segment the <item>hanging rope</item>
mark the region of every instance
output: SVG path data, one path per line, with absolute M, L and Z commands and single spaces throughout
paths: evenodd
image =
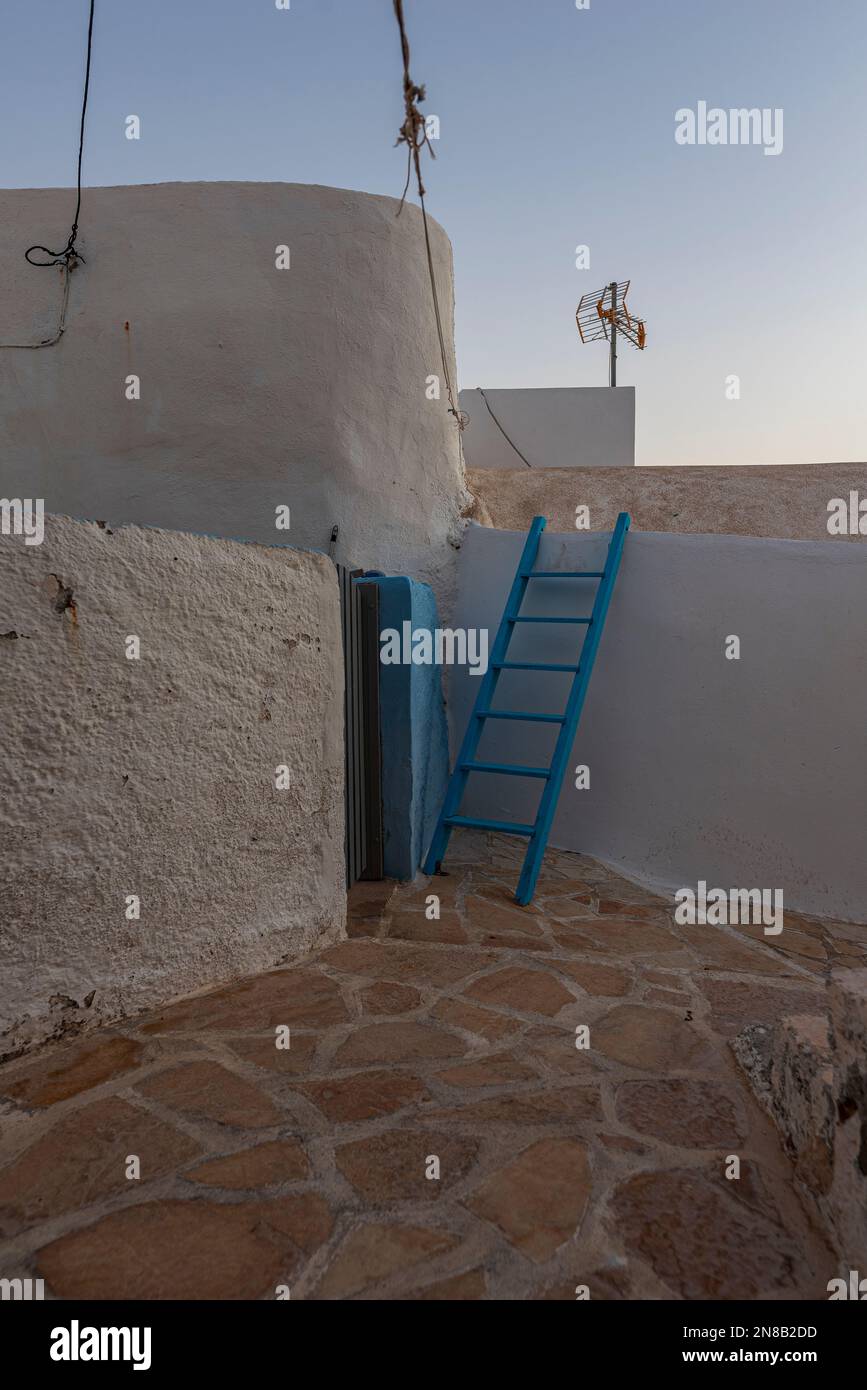
M 23 253 L 28 263 L 38 268 L 61 267 L 63 283 L 58 328 L 52 336 L 41 341 L 27 344 L 7 343 L 0 344 L 0 348 L 36 349 L 56 344 L 65 333 L 69 293 L 70 274 L 79 262 L 84 263 L 84 258 L 76 248 L 82 194 L 81 185 L 85 122 L 89 90 L 91 66 L 95 0 L 90 0 L 86 57 L 85 79 L 80 122 L 77 168 L 77 193 L 75 213 L 66 246 L 61 251 L 54 251 L 44 246 L 36 245 L 30 247 Z M 44 253 L 49 259 L 33 259 L 32 252 Z
M 421 168 L 421 152 L 426 146 L 432 158 L 436 156 L 427 134 L 425 119 L 417 104 L 426 99 L 426 88 L 413 83 L 410 73 L 410 50 L 403 9 L 403 0 L 392 0 L 399 29 L 403 61 L 403 87 L 405 110 L 405 118 L 400 128 L 396 145 L 406 144 L 408 148 L 407 161 L 407 176 L 397 215 L 402 213 L 414 166 L 422 215 L 428 269 L 431 286 L 435 319 L 450 413 L 454 416 L 460 432 L 465 428 L 469 417 L 457 407 L 447 359 L 447 352 L 442 323 L 425 201 L 425 190 Z

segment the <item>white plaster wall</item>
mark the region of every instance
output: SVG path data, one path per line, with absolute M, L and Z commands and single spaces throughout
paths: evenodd
M 445 399 L 426 400 L 425 378 L 442 374 L 419 210 L 408 202 L 399 218 L 397 200 L 332 188 L 291 184 L 193 183 L 85 189 L 79 246 L 87 261 L 72 276 L 68 330 L 58 346 L 35 351 L 0 351 L 0 497 L 43 497 L 48 512 L 325 549 L 333 523 L 340 525 L 338 558 L 355 565 L 414 575 L 447 592 L 464 493 L 457 429 Z M 59 271 L 34 269 L 22 259 L 30 243 L 63 244 L 73 210 L 74 192 L 54 189 L 0 192 L 0 342 L 37 340 L 53 331 L 60 305 Z M 453 282 L 450 244 L 441 227 L 431 222 L 433 252 L 453 381 Z M 275 507 L 291 506 L 291 533 L 275 531 Z M 132 373 L 141 377 L 141 401 L 125 400 L 125 378 Z M 275 247 L 289 245 L 291 269 L 275 269 Z
M 467 469 L 526 469 L 526 465 L 504 436 L 503 430 L 533 469 L 632 467 L 635 461 L 635 387 L 614 388 L 554 388 L 491 390 L 484 388 L 490 410 L 478 388 L 460 391 L 461 408 L 471 417 L 464 434 L 464 452 Z
M 0 961 L 0 1054 L 292 958 L 344 934 L 343 679 L 338 590 L 334 568 L 324 556 L 134 527 L 113 531 L 64 518 L 47 518 L 44 544 L 27 548 L 19 537 L 0 537 Z M 277 792 L 273 773 L 282 762 L 291 768 L 292 789 Z M 132 633 L 141 637 L 141 660 L 125 659 L 124 639 Z M 141 921 L 125 920 L 125 896 L 141 897 Z
M 782 888 L 789 908 L 867 922 L 867 724 L 867 550 L 846 543 L 632 532 L 627 537 L 621 570 L 569 766 L 590 765 L 590 791 L 565 781 L 551 836 L 552 845 L 586 852 L 665 892 L 706 879 L 710 886 Z M 470 526 L 460 556 L 456 626 L 496 629 L 523 542 L 523 535 Z M 466 812 L 522 822 L 533 821 L 542 783 L 473 773 Z M 479 758 L 547 766 L 557 728 L 489 721 Z M 559 713 L 566 706 L 568 675 L 504 672 L 494 703 L 500 708 Z M 573 662 L 581 641 L 573 627 L 525 625 L 510 647 L 510 659 Z M 538 568 L 595 569 L 603 564 L 607 535 L 545 534 Z M 587 581 L 534 581 L 522 612 L 588 615 L 596 585 Z M 454 668 L 448 696 L 452 743 L 462 735 L 479 681 Z M 741 637 L 741 660 L 725 660 L 724 643 L 730 633 Z

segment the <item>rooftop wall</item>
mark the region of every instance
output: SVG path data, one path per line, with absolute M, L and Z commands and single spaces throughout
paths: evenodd
M 867 692 L 867 547 L 837 542 L 770 541 L 731 536 L 677 536 L 629 533 L 621 568 L 569 767 L 589 766 L 590 788 L 578 789 L 574 773 L 564 782 L 550 844 L 587 853 L 664 892 L 690 886 L 782 889 L 788 908 L 867 923 L 867 860 L 862 849 L 867 813 L 865 706 Z M 459 595 L 453 626 L 496 630 L 523 544 L 523 535 L 471 526 L 460 554 Z M 515 777 L 473 774 L 463 813 L 523 823 L 533 821 L 542 784 Z M 557 727 L 489 720 L 477 755 L 480 760 L 548 766 Z M 508 671 L 499 680 L 495 708 L 561 714 L 569 691 L 569 675 Z M 581 641 L 574 627 L 531 625 L 521 630 L 509 646 L 509 660 L 573 664 Z M 536 568 L 578 570 L 602 568 L 609 536 L 544 534 Z M 589 614 L 595 587 L 591 581 L 539 580 L 524 603 L 524 613 L 576 616 Z M 449 709 L 453 753 L 465 727 L 479 684 L 463 667 L 450 670 Z M 727 639 L 740 638 L 740 659 L 726 659 Z
M 460 407 L 470 416 L 463 439 L 466 464 L 469 469 L 523 469 L 633 467 L 635 460 L 635 387 L 593 387 L 492 390 L 468 389 L 460 392 Z
M 44 497 L 47 512 L 324 549 L 333 524 L 341 527 L 337 558 L 354 565 L 413 575 L 443 591 L 453 571 L 451 546 L 465 500 L 456 423 L 448 413 L 419 210 L 396 200 L 332 188 L 290 184 L 196 183 L 86 189 L 78 244 L 86 260 L 71 276 L 68 328 L 59 345 L 34 351 L 0 351 L 0 497 Z M 56 329 L 61 295 L 60 271 L 32 268 L 22 254 L 31 243 L 63 244 L 74 203 L 74 191 L 4 190 L 0 197 L 0 343 L 38 341 Z M 451 373 L 454 381 L 452 250 L 443 229 L 431 221 L 432 245 Z M 276 507 L 290 507 L 291 530 L 275 530 Z M 440 377 L 441 399 L 428 399 L 428 377 Z M 140 378 L 140 400 L 126 399 L 130 376 Z M 277 248 L 289 249 L 289 269 L 276 269 Z
M 112 531 L 65 518 L 47 518 L 44 543 L 28 547 L 20 537 L 0 535 L 0 706 L 3 710 L 0 767 L 0 961 L 0 1054 L 160 1003 L 179 994 L 269 967 L 341 937 L 344 923 L 343 674 L 338 588 L 334 566 L 323 556 L 132 527 Z M 289 769 L 290 787 L 278 791 L 275 772 L 283 764 Z M 140 899 L 140 918 L 127 916 L 130 894 Z M 139 659 L 127 658 L 129 637 L 140 639 Z

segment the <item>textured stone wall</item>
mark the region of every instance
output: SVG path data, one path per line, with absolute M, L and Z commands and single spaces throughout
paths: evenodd
M 109 529 L 64 518 L 47 518 L 43 545 L 26 546 L 20 537 L 0 535 L 0 864 L 1 1054 L 292 958 L 342 936 L 344 920 L 343 679 L 338 590 L 334 568 L 324 556 L 150 529 Z M 128 894 L 140 897 L 140 920 L 126 919 Z M 277 766 L 289 767 L 290 788 L 276 790 Z M 140 659 L 125 656 L 130 636 L 140 638 Z
M 732 1040 L 732 1047 L 755 1092 L 773 1118 L 794 1161 L 796 1178 L 828 1227 L 842 1263 L 837 1275 L 844 1279 L 848 1297 L 863 1297 L 863 1290 L 850 1291 L 851 1271 L 856 1270 L 855 1285 L 863 1278 L 867 1260 L 867 969 L 835 968 L 826 985 L 826 1006 L 822 1012 L 781 1016 L 767 1024 L 752 1024 Z M 863 939 L 853 931 L 849 949 L 855 954 Z
M 834 498 L 848 499 L 851 490 L 858 490 L 861 499 L 867 499 L 867 464 L 826 464 L 769 467 L 671 467 L 564 469 L 468 469 L 467 482 L 475 498 L 474 517 L 479 523 L 501 529 L 526 530 L 536 514 L 547 517 L 549 531 L 575 532 L 575 506 L 588 505 L 592 530 L 611 529 L 621 509 L 631 513 L 633 530 L 679 533 L 725 534 L 798 539 L 828 539 L 828 502 Z

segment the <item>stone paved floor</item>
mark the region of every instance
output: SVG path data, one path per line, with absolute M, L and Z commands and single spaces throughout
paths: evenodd
M 399 888 L 388 902 L 384 884 L 358 887 L 347 941 L 287 967 L 203 995 L 0 1068 L 0 1275 L 43 1277 L 53 1297 L 271 1298 L 285 1284 L 295 1299 L 574 1299 L 576 1285 L 587 1284 L 592 1298 L 823 1298 L 836 1261 L 793 1186 L 791 1164 L 736 1068 L 726 1040 L 748 1022 L 821 1008 L 828 963 L 863 961 L 860 929 L 788 916 L 781 938 L 748 929 L 674 927 L 668 905 L 581 856 L 549 851 L 533 906 L 518 909 L 511 898 L 520 848 L 500 836 L 465 835 L 454 840 L 446 876 Z M 433 891 L 442 899 L 440 920 L 428 920 L 424 900 Z M 576 1027 L 590 1026 L 590 1049 L 576 1049 Z M 742 1160 L 739 1180 L 723 1175 L 730 1154 Z M 275 1029 L 290 1027 L 290 1049 L 276 1048 Z M 140 1159 L 140 1180 L 126 1177 L 130 1155 Z

